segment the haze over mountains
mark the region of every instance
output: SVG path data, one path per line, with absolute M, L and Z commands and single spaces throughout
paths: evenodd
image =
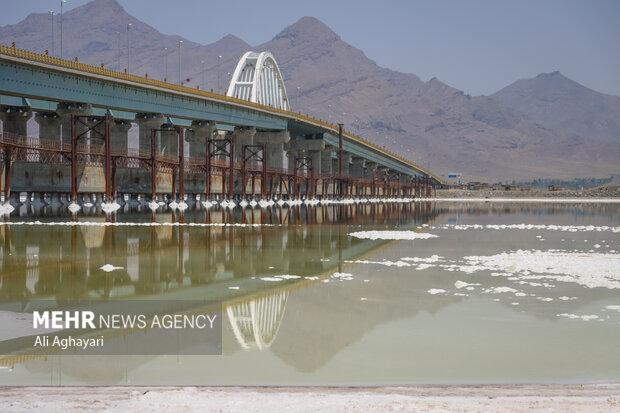
M 602 94 L 587 88 L 555 72 L 517 81 L 492 95 L 472 97 L 434 78 L 425 82 L 413 74 L 407 74 L 380 67 L 362 52 L 346 43 L 331 29 L 315 18 L 305 17 L 280 32 L 270 42 L 253 46 L 230 34 L 212 44 L 202 45 L 180 37 L 160 33 L 154 28 L 127 14 L 115 0 L 95 0 L 64 13 L 64 56 L 117 69 L 127 68 L 127 24 L 131 22 L 129 64 L 131 72 L 178 82 L 178 41 L 183 40 L 181 52 L 181 74 L 191 87 L 199 85 L 224 92 L 240 55 L 247 50 L 269 50 L 274 54 L 282 70 L 293 109 L 334 122 L 343 122 L 347 128 L 441 173 L 463 172 L 466 180 L 500 180 L 544 177 L 559 178 L 603 176 L 620 171 L 620 97 Z M 50 16 L 46 13 L 34 13 L 15 25 L 0 27 L 0 42 L 8 44 L 14 41 L 18 47 L 38 51 L 52 48 Z M 55 26 L 56 55 L 59 50 L 59 29 Z

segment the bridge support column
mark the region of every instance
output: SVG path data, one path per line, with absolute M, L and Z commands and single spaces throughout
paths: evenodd
M 35 120 L 39 127 L 39 139 L 51 140 L 55 140 L 60 142 L 61 138 L 61 126 L 60 117 L 54 112 L 37 112 L 35 115 Z M 34 153 L 33 151 L 32 159 L 36 161 L 40 160 L 40 155 L 38 152 Z
M 367 161 L 366 164 L 365 175 L 368 180 L 372 182 L 370 189 L 370 195 L 372 196 L 376 196 L 375 192 L 376 188 L 375 182 L 377 170 L 378 165 L 374 162 Z
M 151 132 L 155 129 L 160 129 L 165 120 L 163 116 L 159 114 L 146 114 L 138 114 L 135 119 L 139 129 L 138 134 L 138 142 L 130 142 L 129 147 L 143 158 L 152 158 L 157 152 L 157 146 L 159 131 Z M 157 171 L 151 167 L 151 173 L 144 171 L 141 167 L 132 172 L 136 174 L 132 177 L 129 173 L 128 181 L 132 178 L 138 181 L 136 190 L 148 193 L 150 186 L 151 200 L 157 202 L 156 185 L 153 180 L 157 175 Z M 155 193 L 152 192 L 155 187 Z M 150 184 L 147 184 L 150 180 Z
M 263 197 L 271 194 L 274 178 L 278 177 L 275 184 L 279 184 L 281 175 L 283 171 L 288 164 L 285 153 L 285 147 L 290 141 L 290 136 L 288 131 L 269 132 L 259 132 L 254 135 L 254 143 L 264 145 L 266 153 L 267 164 L 263 179 L 270 180 L 260 187 L 265 189 L 265 194 L 260 193 Z
M 28 107 L 4 107 L 0 112 L 0 120 L 2 120 L 3 128 L 3 132 L 6 134 L 10 134 L 21 137 L 25 137 L 27 134 L 27 121 L 31 118 L 32 113 Z M 10 202 L 11 188 L 11 180 L 13 161 L 13 155 L 9 149 L 5 149 L 4 154 L 4 161 L 2 167 L 1 165 L 2 170 L 0 174 L 0 178 L 4 178 L 4 183 L 3 194 L 4 202 Z
M 334 191 L 329 188 L 329 184 L 332 180 L 333 174 L 333 147 L 327 146 L 321 153 L 321 196 L 326 197 L 330 192 Z
M 360 185 L 360 180 L 364 178 L 365 160 L 364 158 L 353 157 L 352 162 L 350 168 L 351 175 L 353 179 L 353 185 L 355 192 L 356 196 L 360 195 L 361 190 Z

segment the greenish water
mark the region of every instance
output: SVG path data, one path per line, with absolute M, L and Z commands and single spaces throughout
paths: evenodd
M 128 298 L 179 299 L 209 298 L 223 301 L 223 356 L 34 356 L 26 351 L 0 357 L 0 385 L 145 384 L 357 385 L 431 383 L 577 382 L 620 379 L 620 204 L 602 204 L 418 203 L 378 205 L 350 205 L 235 211 L 191 211 L 184 215 L 133 213 L 118 214 L 117 223 L 140 222 L 153 225 L 105 225 L 102 215 L 78 216 L 76 225 L 47 225 L 73 221 L 62 214 L 13 216 L 0 225 L 0 327 L 27 311 L 30 302 L 43 298 L 66 308 L 86 300 L 111 302 Z M 359 238 L 348 234 L 363 231 L 380 231 L 381 239 Z M 411 236 L 411 231 L 435 236 L 424 239 L 391 239 Z M 100 269 L 107 263 L 117 268 L 110 272 Z M 220 222 L 236 222 L 241 226 L 220 226 Z

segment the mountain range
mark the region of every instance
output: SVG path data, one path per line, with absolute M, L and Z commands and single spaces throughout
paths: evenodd
M 115 0 L 95 0 L 63 14 L 63 48 L 65 57 L 122 70 L 128 66 L 131 72 L 176 82 L 181 78 L 186 84 L 224 93 L 239 57 L 247 50 L 271 51 L 281 67 L 292 109 L 334 122 L 343 122 L 345 127 L 440 173 L 461 172 L 466 180 L 520 180 L 536 178 L 569 178 L 589 176 L 606 176 L 620 171 L 620 97 L 599 93 L 563 76 L 560 72 L 543 73 L 531 79 L 521 79 L 489 96 L 471 96 L 434 78 L 425 82 L 413 74 L 403 73 L 380 67 L 360 50 L 343 41 L 334 31 L 316 18 L 304 17 L 280 32 L 271 41 L 253 46 L 231 34 L 213 43 L 204 45 L 177 36 L 164 34 L 127 13 Z M 0 27 L 0 42 L 35 51 L 52 50 L 50 14 L 34 12 L 17 24 Z M 56 23 L 54 47 L 57 56 L 59 47 L 59 31 Z M 181 76 L 179 76 L 179 40 L 181 53 Z

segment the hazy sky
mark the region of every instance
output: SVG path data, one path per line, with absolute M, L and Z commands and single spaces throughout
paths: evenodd
M 560 69 L 564 75 L 598 91 L 620 95 L 620 1 L 612 0 L 471 0 L 374 0 L 312 0 L 308 1 L 280 0 L 245 1 L 235 0 L 118 0 L 129 13 L 167 34 L 177 34 L 201 43 L 210 43 L 229 33 L 235 34 L 251 44 L 258 44 L 270 39 L 283 28 L 305 15 L 315 16 L 335 30 L 344 40 L 361 49 L 381 66 L 416 74 L 425 80 L 435 77 L 470 94 L 490 94 L 518 79 Z M 0 25 L 13 24 L 32 12 L 59 11 L 59 0 L 2 0 L 3 11 L 0 15 Z M 64 10 L 89 2 L 88 0 L 69 0 Z

